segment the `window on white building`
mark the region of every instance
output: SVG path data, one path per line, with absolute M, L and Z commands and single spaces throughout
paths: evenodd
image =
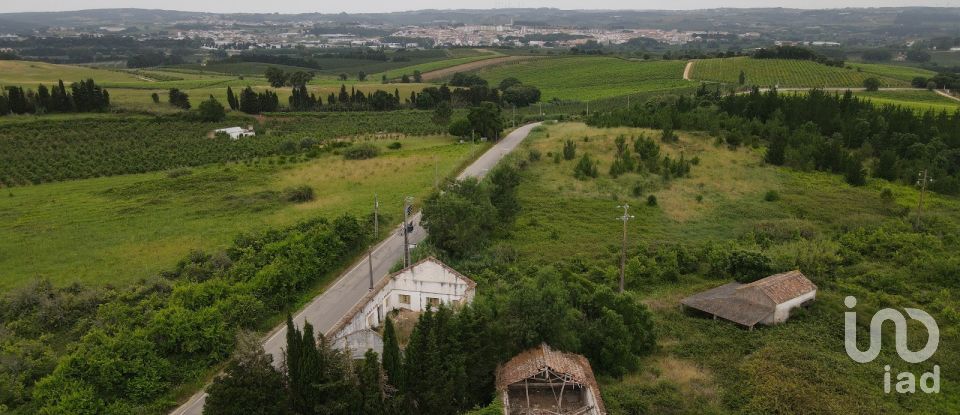
M 400 294 L 398 296 L 398 301 L 400 304 L 404 304 L 409 305 L 410 303 L 410 295 Z

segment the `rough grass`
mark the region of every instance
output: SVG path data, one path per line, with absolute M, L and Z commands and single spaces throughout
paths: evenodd
M 657 178 L 631 173 L 612 180 L 607 174 L 614 148 L 613 139 L 620 134 L 630 137 L 653 133 L 642 129 L 596 129 L 572 122 L 544 127 L 531 135 L 524 147 L 542 151 L 541 161 L 528 163 L 519 192 L 523 209 L 511 234 L 502 241 L 518 249 L 520 266 L 581 257 L 610 266 L 596 272 L 615 276 L 621 232 L 618 203 L 630 202 L 635 219 L 629 222 L 630 249 L 676 243 L 694 247 L 712 241 L 728 242 L 742 240 L 757 231 L 770 235 L 807 235 L 767 250 L 778 270 L 805 262 L 804 270 L 820 287 L 817 301 L 810 308 L 797 312 L 786 324 L 747 331 L 732 324 L 680 310 L 679 299 L 726 282 L 712 278 L 703 270 L 681 277 L 677 282 L 643 281 L 636 290 L 654 314 L 659 349 L 641 362 L 642 369 L 621 379 L 601 379 L 602 393 L 610 414 L 670 413 L 725 414 L 798 414 L 955 413 L 960 404 L 956 389 L 954 370 L 956 321 L 929 303 L 931 296 L 953 297 L 947 289 L 936 293 L 906 278 L 895 283 L 901 288 L 877 294 L 869 277 L 838 275 L 826 271 L 825 263 L 837 248 L 833 234 L 862 226 L 910 227 L 893 211 L 917 205 L 917 189 L 871 179 L 867 186 L 856 188 L 845 184 L 840 176 L 814 172 L 799 172 L 762 164 L 762 149 L 715 147 L 710 136 L 681 132 L 679 144 L 661 145 L 662 151 L 701 159 L 688 178 L 674 179 L 665 184 Z M 897 359 L 891 338 L 879 359 L 869 364 L 855 363 L 845 354 L 843 344 L 843 297 L 855 292 L 869 308 L 915 306 L 917 301 L 938 320 L 943 338 L 933 362 L 909 366 Z M 918 374 L 938 363 L 941 367 L 941 394 L 890 395 L 882 393 L 883 365 L 892 362 L 896 371 L 910 370 Z M 572 177 L 575 160 L 556 163 L 546 153 L 559 151 L 565 139 L 576 140 L 578 156 L 586 151 L 599 162 L 600 177 L 581 182 Z M 960 200 L 934 195 L 926 210 L 933 216 L 960 218 Z M 863 263 L 863 271 L 910 274 L 883 264 Z M 911 327 L 909 343 L 915 351 L 925 340 L 924 331 Z M 890 188 L 896 198 L 891 207 L 879 197 L 882 188 Z M 629 188 L 638 181 L 650 187 L 635 199 Z M 766 190 L 777 190 L 781 200 L 770 202 L 762 200 Z M 658 197 L 659 205 L 651 208 L 642 203 L 650 192 Z M 869 323 L 869 313 L 860 315 L 863 326 Z M 696 194 L 703 194 L 703 202 L 695 201 Z
M 479 75 L 495 84 L 508 77 L 515 77 L 527 84 L 540 88 L 543 94 L 542 99 L 546 101 L 556 99 L 584 101 L 624 95 L 630 93 L 677 88 L 690 85 L 682 79 L 685 62 L 679 61 L 660 61 L 640 62 L 608 57 L 562 57 L 513 62 L 480 70 Z
M 407 194 L 423 196 L 433 187 L 435 162 L 441 175 L 449 174 L 482 150 L 482 146 L 453 144 L 448 137 L 404 138 L 401 150 L 383 150 L 380 157 L 361 161 L 346 161 L 333 154 L 313 160 L 280 165 L 275 158 L 251 165 L 233 164 L 202 167 L 175 174 L 161 172 L 74 181 L 3 190 L 0 199 L 0 287 L 7 289 L 38 277 L 47 277 L 59 284 L 78 282 L 93 284 L 124 284 L 169 268 L 192 249 L 212 250 L 224 247 L 239 232 L 286 225 L 311 217 L 332 217 L 345 213 L 364 215 L 370 212 L 375 192 L 379 195 L 382 212 L 393 218 L 399 217 L 402 197 Z M 280 194 L 286 187 L 311 185 L 316 196 L 312 202 L 296 204 L 285 201 Z M 396 139 L 375 141 L 378 146 L 385 146 Z
M 882 87 L 910 87 L 910 79 L 904 79 L 905 71 L 899 67 L 883 65 L 870 65 L 862 71 L 852 69 L 827 66 L 812 61 L 794 60 L 760 59 L 745 57 L 696 60 L 691 71 L 691 79 L 698 80 L 738 84 L 740 71 L 744 72 L 746 79 L 746 85 L 793 87 L 862 87 L 865 79 L 872 77 L 879 79 Z

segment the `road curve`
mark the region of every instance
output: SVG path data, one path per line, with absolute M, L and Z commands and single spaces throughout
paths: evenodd
M 368 258 L 364 255 L 345 272 L 328 288 L 321 294 L 316 297 L 292 318 L 299 328 L 308 320 L 315 328 L 316 332 L 326 333 L 352 308 L 357 304 L 368 291 L 371 285 Z M 499 161 L 516 148 L 538 123 L 533 123 L 519 127 L 487 151 L 462 171 L 457 180 L 469 177 L 483 178 Z M 388 275 L 390 268 L 403 257 L 403 245 L 402 226 L 389 231 L 389 235 L 372 250 L 373 275 L 379 279 Z M 273 357 L 274 365 L 278 367 L 281 363 L 286 339 L 286 327 L 285 323 L 274 328 L 263 341 L 263 349 Z M 171 413 L 171 415 L 202 415 L 205 399 L 207 395 L 204 391 L 200 391 Z M 409 238 L 411 243 L 418 243 L 426 238 L 426 232 L 420 225 L 421 214 L 418 212 L 411 217 L 415 227 Z

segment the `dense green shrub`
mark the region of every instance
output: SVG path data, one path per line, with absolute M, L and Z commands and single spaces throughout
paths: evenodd
M 307 185 L 302 185 L 300 186 L 288 188 L 284 190 L 284 198 L 288 201 L 296 203 L 301 203 L 313 200 L 314 198 L 314 192 L 313 188 Z
M 379 155 L 380 150 L 375 145 L 363 143 L 365 144 L 354 145 L 349 147 L 343 151 L 344 158 L 350 160 L 360 160 L 373 158 Z

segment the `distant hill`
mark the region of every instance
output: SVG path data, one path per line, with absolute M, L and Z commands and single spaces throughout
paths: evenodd
M 797 27 L 842 25 L 848 30 L 883 27 L 888 30 L 907 31 L 916 29 L 918 20 L 926 22 L 925 30 L 944 30 L 955 29 L 951 22 L 960 21 L 960 8 L 892 7 L 888 8 L 809 10 L 779 8 L 676 10 L 564 10 L 550 8 L 495 9 L 487 10 L 421 10 L 389 13 L 331 14 L 316 13 L 290 14 L 239 13 L 225 14 L 143 9 L 104 9 L 56 12 L 0 13 L 0 32 L 19 32 L 50 26 L 93 26 L 123 24 L 161 24 L 212 16 L 220 16 L 242 22 L 287 22 L 308 20 L 341 23 L 361 23 L 399 25 L 427 24 L 440 22 L 470 24 L 506 24 L 513 22 L 527 25 L 601 27 L 612 28 L 640 27 L 685 30 L 708 30 L 731 31 L 760 30 L 766 27 Z M 938 25 L 931 25 L 928 16 L 937 16 Z

